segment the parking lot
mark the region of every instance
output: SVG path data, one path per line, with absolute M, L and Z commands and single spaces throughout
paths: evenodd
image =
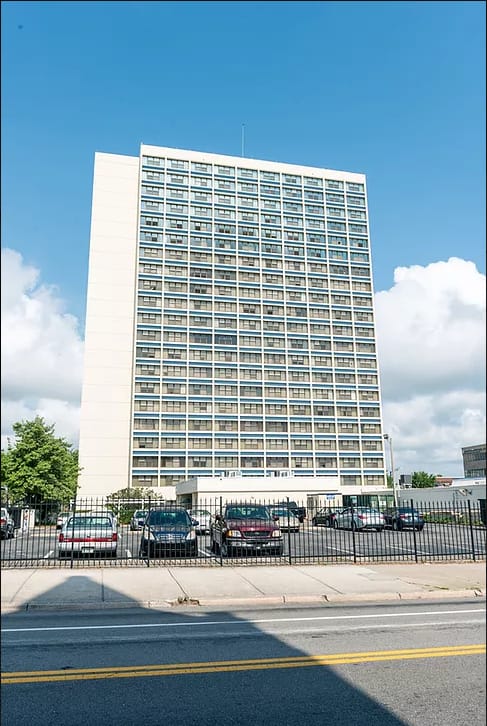
M 160 562 L 180 563 L 187 565 L 214 565 L 256 563 L 294 564 L 319 562 L 408 561 L 431 561 L 473 559 L 484 559 L 486 553 L 485 526 L 427 523 L 422 532 L 410 530 L 394 531 L 388 528 L 381 532 L 371 531 L 356 532 L 325 527 L 314 527 L 305 520 L 297 533 L 282 532 L 284 551 L 282 556 L 271 556 L 257 551 L 227 558 L 211 552 L 209 534 L 198 535 L 198 557 L 172 557 L 151 559 L 149 564 L 154 565 Z M 118 529 L 118 542 L 116 558 L 97 555 L 76 555 L 59 558 L 58 545 L 58 532 L 54 526 L 37 526 L 26 532 L 17 530 L 15 538 L 1 541 L 1 554 L 2 566 L 26 566 L 34 563 L 49 566 L 70 565 L 100 566 L 121 565 L 146 566 L 149 562 L 139 556 L 141 531 L 130 531 L 129 525 L 121 524 Z

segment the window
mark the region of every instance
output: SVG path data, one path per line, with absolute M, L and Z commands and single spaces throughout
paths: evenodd
M 238 440 L 235 438 L 223 437 L 219 437 L 215 439 L 215 448 L 220 449 L 236 449 L 238 445 Z
M 212 430 L 212 424 L 211 420 L 201 420 L 203 419 L 194 420 L 190 419 L 188 423 L 189 430 L 202 431 L 208 431 Z
M 238 456 L 215 456 L 215 467 L 230 468 L 236 468 L 238 465 Z
M 237 431 L 238 429 L 238 425 L 237 421 L 234 421 L 224 420 L 222 421 L 216 421 L 216 429 L 219 431 Z
M 210 350 L 199 350 L 192 349 L 190 352 L 190 360 L 211 361 L 212 359 L 212 354 Z
M 238 393 L 237 385 L 227 385 L 217 384 L 215 387 L 215 395 L 218 396 L 232 397 L 236 397 Z
M 212 384 L 203 384 L 197 383 L 199 384 L 189 384 L 189 392 L 190 396 L 208 396 L 212 394 Z M 167 384 L 169 388 L 169 386 L 173 386 L 175 384 Z
M 220 402 L 215 402 L 215 409 L 217 413 L 226 414 L 232 414 L 232 413 L 236 414 L 238 410 L 238 403 Z
M 238 176 L 248 179 L 257 179 L 258 174 L 257 170 L 242 168 L 238 168 Z
M 263 442 L 261 439 L 251 438 L 241 438 L 241 449 L 263 449 Z
M 211 402 L 203 401 L 190 401 L 188 405 L 188 409 L 190 413 L 211 413 L 212 406 Z
M 249 421 L 241 420 L 240 425 L 241 432 L 246 431 L 263 431 L 263 426 L 262 421 Z
M 190 343 L 192 343 L 211 344 L 212 340 L 212 335 L 210 334 L 198 333 L 190 333 Z
M 151 411 L 155 412 L 159 411 L 159 401 L 150 399 L 148 400 L 136 400 L 134 403 L 134 411 Z
M 260 456 L 242 456 L 242 469 L 257 469 L 261 468 L 264 464 L 264 459 Z
M 192 171 L 194 171 L 206 173 L 211 173 L 211 165 L 209 164 L 197 162 L 193 162 L 191 166 L 192 166 Z
M 212 439 L 204 437 L 191 437 L 188 442 L 188 449 L 210 449 L 212 445 Z
M 211 465 L 211 457 L 200 457 L 188 456 L 188 466 L 196 468 L 209 468 Z
M 265 407 L 266 414 L 271 415 L 287 415 L 287 404 L 268 403 Z

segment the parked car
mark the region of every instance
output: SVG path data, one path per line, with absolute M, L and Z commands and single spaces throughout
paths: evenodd
M 292 509 L 270 506 L 269 509 L 272 516 L 278 518 L 281 531 L 299 532 L 300 528 L 300 519 L 290 510 Z
M 130 531 L 134 531 L 142 529 L 143 526 L 146 519 L 147 514 L 147 510 L 136 510 L 133 514 L 130 521 Z
M 188 513 L 193 520 L 195 520 L 195 526 L 197 534 L 207 534 L 210 532 L 212 517 L 211 513 L 207 510 L 197 508 L 188 510 Z
M 306 507 L 299 506 L 295 501 L 286 501 L 282 502 L 277 502 L 272 505 L 281 508 L 289 508 L 295 515 L 299 520 L 300 523 L 302 523 L 306 516 Z
M 211 527 L 210 542 L 212 552 L 228 556 L 234 553 L 242 555 L 250 552 L 275 554 L 279 556 L 283 554 L 283 542 L 281 530 L 277 519 L 273 517 L 267 506 L 250 503 L 243 503 L 233 504 L 229 503 L 225 507 L 223 513 L 216 515 Z
M 63 526 L 67 519 L 71 516 L 72 512 L 61 512 L 57 515 L 56 524 L 56 529 L 62 529 Z
M 390 527 L 394 530 L 412 529 L 423 530 L 425 522 L 419 511 L 410 507 L 398 507 L 396 508 L 391 508 L 384 511 L 385 526 Z
M 152 557 L 156 555 L 170 554 L 197 557 L 198 553 L 198 543 L 196 529 L 190 516 L 183 507 L 174 506 L 155 509 L 151 510 L 147 517 L 140 544 L 140 556 L 145 557 Z
M 368 507 L 360 507 L 348 507 L 343 509 L 335 514 L 333 525 L 335 529 L 346 529 L 359 530 L 374 529 L 381 532 L 385 526 L 385 520 L 383 514 L 378 510 Z
M 325 507 L 317 511 L 311 520 L 312 526 L 320 526 L 333 527 L 335 518 L 337 514 L 342 510 L 340 509 L 335 510 L 333 509 Z
M 117 553 L 118 534 L 116 524 L 109 515 L 96 513 L 82 513 L 69 516 L 62 528 L 58 538 L 58 554 L 60 558 L 72 552 L 82 555 L 93 554 L 104 554 L 116 557 Z
M 1 525 L 1 539 L 9 539 L 15 537 L 15 524 L 13 519 L 7 509 L 3 507 L 1 509 L 0 521 Z

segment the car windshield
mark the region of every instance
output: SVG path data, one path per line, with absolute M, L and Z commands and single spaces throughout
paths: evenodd
M 143 510 L 139 510 L 134 513 L 134 517 L 141 518 L 146 516 L 147 512 L 148 511 Z
M 291 519 L 296 519 L 295 515 L 290 510 L 276 509 L 271 509 L 271 513 L 276 516 L 285 518 L 289 517 Z
M 252 520 L 267 520 L 271 518 L 269 510 L 265 506 L 259 507 L 236 506 L 234 507 L 229 507 L 226 511 L 226 519 L 238 519 L 243 520 L 247 519 Z
M 79 528 L 88 529 L 95 528 L 99 529 L 102 528 L 112 528 L 112 523 L 110 519 L 106 517 L 80 516 L 76 516 L 69 519 L 67 523 L 67 528 Z
M 165 526 L 170 526 L 181 525 L 188 526 L 190 523 L 189 517 L 185 511 L 157 510 L 150 512 L 148 521 L 150 525 Z
M 190 514 L 194 516 L 194 515 L 203 516 L 211 516 L 209 511 L 201 509 L 200 509 L 190 510 Z

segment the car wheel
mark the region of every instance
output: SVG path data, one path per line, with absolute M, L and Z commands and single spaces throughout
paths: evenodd
M 398 524 L 396 520 L 393 520 L 392 523 L 392 530 L 394 531 L 398 531 L 399 527 L 398 528 Z
M 333 522 L 333 528 L 337 530 L 339 529 L 339 524 L 337 520 L 335 519 Z
M 424 527 L 424 525 L 421 525 L 417 527 L 417 530 L 418 532 L 422 532 Z
M 351 530 L 354 532 L 358 531 L 357 530 L 357 525 L 355 521 L 353 520 L 351 524 Z
M 376 530 L 378 532 L 382 532 L 384 528 L 385 527 L 379 526 L 381 527 L 377 527 Z

